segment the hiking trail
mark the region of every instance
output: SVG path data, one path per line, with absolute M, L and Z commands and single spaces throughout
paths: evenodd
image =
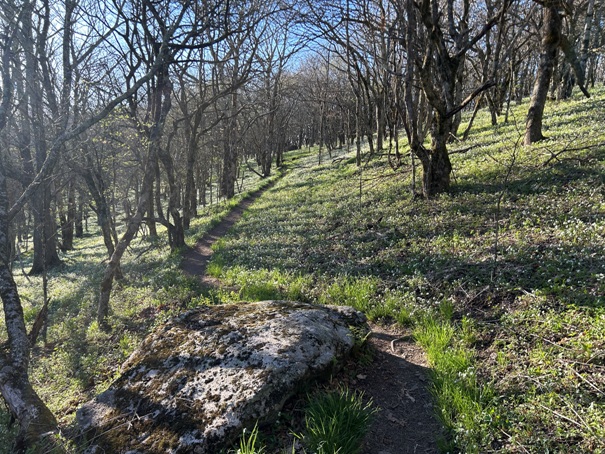
M 351 388 L 363 392 L 366 399 L 371 399 L 379 409 L 374 418 L 362 448 L 362 454 L 435 454 L 439 452 L 437 441 L 444 431 L 435 416 L 432 398 L 427 388 L 430 384 L 428 373 L 429 369 L 422 349 L 414 343 L 411 335 L 400 327 L 386 326 L 370 323 L 372 334 L 368 340 L 372 350 L 372 362 L 364 366 L 357 366 L 348 384 Z M 205 287 L 221 287 L 221 281 L 205 273 L 213 254 L 212 245 L 227 234 L 248 208 L 273 184 L 270 184 L 244 199 L 235 207 L 215 226 L 200 238 L 193 249 L 189 249 L 184 255 L 181 264 L 183 271 L 193 276 L 197 276 Z

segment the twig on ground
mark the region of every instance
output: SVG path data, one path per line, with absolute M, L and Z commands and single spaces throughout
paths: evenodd
M 544 404 L 537 403 L 538 406 L 548 411 L 561 418 L 578 426 L 579 427 L 585 427 L 581 423 L 562 414 L 554 410 L 543 405 Z
M 405 339 L 405 337 L 401 337 L 399 338 L 393 339 L 390 344 L 390 347 L 394 354 L 395 353 L 396 353 L 394 346 L 396 342 L 401 341 Z
M 550 153 L 551 157 L 542 164 L 543 168 L 550 164 L 554 160 L 561 163 L 559 156 L 565 153 L 578 151 L 582 151 L 601 147 L 605 147 L 605 142 L 601 142 L 596 144 L 579 147 L 571 148 L 565 147 L 561 150 L 557 152 L 553 152 L 552 150 L 548 149 L 546 150 Z
M 521 445 L 521 444 L 513 440 L 511 435 L 506 432 L 502 429 L 500 429 L 503 434 L 508 437 L 510 441 L 511 441 L 517 446 L 521 448 L 525 453 L 530 454 L 530 453 L 525 446 Z
M 467 152 L 479 146 L 479 144 L 475 144 L 461 149 L 457 149 L 449 151 L 450 156 L 451 155 L 454 154 L 462 154 Z
M 605 392 L 604 392 L 600 389 L 593 383 L 584 377 L 579 373 L 572 367 L 571 369 L 574 373 L 574 374 L 591 387 L 599 393 L 605 396 Z
M 593 430 L 573 407 L 567 400 L 563 399 L 562 398 L 563 401 L 566 405 L 576 416 L 590 433 L 593 433 Z

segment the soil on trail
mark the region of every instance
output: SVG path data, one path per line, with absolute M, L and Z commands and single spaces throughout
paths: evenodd
M 214 277 L 206 275 L 206 268 L 213 254 L 212 245 L 222 237 L 226 235 L 229 230 L 241 217 L 244 211 L 251 206 L 254 201 L 267 189 L 273 185 L 269 185 L 244 199 L 223 218 L 220 223 L 204 234 L 202 238 L 198 240 L 194 248 L 187 250 L 184 254 L 181 263 L 181 269 L 186 273 L 190 275 L 199 277 L 202 284 L 207 287 L 216 287 L 220 286 L 220 281 Z
M 360 366 L 355 370 L 355 378 L 349 383 L 352 388 L 364 392 L 365 398 L 371 398 L 378 409 L 363 445 L 362 454 L 427 454 L 438 453 L 437 441 L 441 436 L 443 430 L 435 418 L 432 399 L 427 389 L 429 383 L 428 368 L 422 349 L 413 342 L 409 334 L 400 329 L 371 324 L 372 334 L 369 340 L 373 352 L 371 364 Z M 217 287 L 221 285 L 219 280 L 206 274 L 206 268 L 213 254 L 212 245 L 227 233 L 232 226 L 240 219 L 243 213 L 270 185 L 245 199 L 235 208 L 217 225 L 208 232 L 197 242 L 196 246 L 185 253 L 181 265 L 184 271 L 193 276 L 198 276 L 204 286 Z
M 379 410 L 374 419 L 363 445 L 363 454 L 430 454 L 439 452 L 437 441 L 441 436 L 443 431 L 435 416 L 432 398 L 426 387 L 429 385 L 428 368 L 423 351 L 412 339 L 409 334 L 400 329 L 371 324 L 372 334 L 369 340 L 373 353 L 373 361 L 365 367 L 360 367 L 356 372 L 356 380 L 351 387 L 364 392 L 365 398 L 371 398 Z

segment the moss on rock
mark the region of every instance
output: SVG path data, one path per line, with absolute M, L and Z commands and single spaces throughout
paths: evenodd
M 354 345 L 354 335 L 350 328 L 365 327 L 365 316 L 349 307 L 318 306 L 288 301 L 266 301 L 262 302 L 205 307 L 184 314 L 168 322 L 146 338 L 141 345 L 122 366 L 122 374 L 106 391 L 79 408 L 77 418 L 81 431 L 91 444 L 91 451 L 125 453 L 216 453 L 234 440 L 244 427 L 258 420 L 268 421 L 278 413 L 285 401 L 307 381 L 324 375 L 350 353 Z

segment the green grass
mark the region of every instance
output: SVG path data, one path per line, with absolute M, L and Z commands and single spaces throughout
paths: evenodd
M 377 156 L 360 172 L 350 158 L 317 166 L 317 154 L 299 151 L 286 155 L 291 170 L 257 201 L 223 241 L 218 242 L 208 271 L 226 284 L 226 289 L 202 295 L 195 281 L 178 272 L 179 255 L 171 255 L 165 240 L 136 239 L 123 262 L 126 280 L 118 285 L 112 299 L 111 333 L 104 333 L 94 324 L 97 290 L 105 251 L 95 230 L 76 243 L 77 250 L 64 254 L 65 268 L 50 273 L 50 324 L 47 347 L 34 349 L 31 377 L 37 389 L 64 425 L 72 421 L 75 407 L 106 387 L 119 365 L 151 328 L 181 310 L 203 304 L 279 298 L 326 304 L 347 304 L 364 311 L 370 319 L 409 327 L 426 352 L 431 368 L 432 386 L 438 414 L 450 436 L 443 449 L 467 452 L 605 452 L 605 261 L 605 147 L 594 145 L 605 143 L 605 90 L 599 89 L 590 98 L 548 104 L 544 124 L 548 140 L 529 147 L 517 147 L 528 104 L 513 107 L 510 123 L 492 127 L 486 112 L 480 112 L 466 146 L 476 145 L 471 151 L 453 155 L 452 191 L 428 201 L 412 198 L 410 161 L 393 173 L 385 156 Z M 24 277 L 18 262 L 15 271 L 28 324 L 32 323 L 42 302 L 41 277 Z M 187 240 L 190 245 L 228 212 L 231 202 L 211 207 L 193 223 Z M 9 446 L 11 434 L 0 425 L 0 447 Z M 351 158 L 337 149 L 335 156 Z M 28 270 L 28 256 L 22 266 Z
M 245 429 L 240 439 L 239 449 L 236 452 L 236 454 L 264 454 L 266 451 L 264 447 L 259 445 L 258 436 L 258 425 L 255 425 L 248 435 Z
M 335 390 L 321 390 L 308 397 L 308 402 L 303 410 L 304 416 L 304 427 L 302 433 L 290 433 L 293 439 L 288 448 L 276 448 L 285 454 L 299 452 L 311 454 L 355 454 L 359 452 L 361 443 L 377 410 L 371 400 L 366 400 L 362 393 L 355 393 L 346 388 L 342 388 Z M 251 431 L 244 430 L 240 437 L 238 450 L 233 451 L 237 454 L 262 454 L 268 452 L 268 447 L 259 440 L 261 436 L 257 423 Z
M 493 422 L 490 418 L 494 417 L 493 407 L 494 403 L 492 387 L 488 384 L 479 382 L 477 378 L 474 353 L 465 342 L 463 337 L 458 337 L 455 325 L 445 320 L 439 320 L 439 316 L 431 316 L 419 321 L 414 330 L 414 336 L 418 343 L 424 348 L 431 367 L 433 385 L 432 389 L 440 419 L 452 432 L 452 439 L 443 445 L 447 450 L 458 449 L 466 453 L 478 453 L 483 451 L 493 439 L 491 432 Z M 469 333 L 468 322 L 463 330 Z
M 73 422 L 76 408 L 105 389 L 119 372 L 119 367 L 152 329 L 183 309 L 208 303 L 196 279 L 185 276 L 179 269 L 181 258 L 178 253 L 170 253 L 164 229 L 159 226 L 159 239 L 137 235 L 121 261 L 125 280 L 116 282 L 110 303 L 109 332 L 100 330 L 96 321 L 97 299 L 106 253 L 95 219 L 90 217 L 84 238 L 75 240 L 75 250 L 60 254 L 64 265 L 49 272 L 49 325 L 45 342 L 41 338 L 32 353 L 30 379 L 41 397 L 58 418 L 64 428 Z M 218 203 L 200 210 L 200 215 L 193 221 L 187 241 L 191 243 L 223 218 L 237 202 L 275 179 L 276 175 L 263 181 L 254 176 L 244 179 L 243 192 L 230 201 Z M 31 326 L 41 306 L 43 299 L 41 276 L 27 276 L 31 263 L 31 250 L 15 263 L 13 271 L 20 293 L 27 325 Z M 0 404 L 0 454 L 10 453 L 15 430 L 7 428 L 8 415 Z M 5 341 L 4 317 L 0 317 L 0 343 Z M 75 448 L 67 446 L 66 450 L 72 452 Z
M 491 126 L 487 112 L 480 112 L 468 142 L 451 148 L 476 146 L 465 153 L 453 155 L 452 191 L 427 202 L 410 197 L 410 160 L 394 173 L 383 155 L 373 159 L 361 173 L 350 159 L 318 166 L 315 155 L 299 157 L 293 171 L 258 201 L 215 252 L 213 273 L 233 287 L 216 299 L 233 301 L 298 294 L 305 301 L 328 304 L 347 304 L 362 310 L 373 320 L 396 322 L 411 329 L 426 350 L 432 369 L 433 389 L 440 419 L 451 435 L 443 448 L 474 452 L 605 452 L 602 429 L 605 425 L 605 319 L 605 264 L 602 259 L 605 248 L 605 147 L 594 145 L 605 143 L 601 119 L 605 114 L 605 90 L 599 89 L 589 101 L 576 97 L 571 101 L 548 104 L 544 124 L 548 140 L 529 147 L 518 146 L 528 105 L 513 106 L 510 123 Z
M 357 454 L 360 450 L 361 442 L 367 431 L 372 417 L 376 411 L 371 401 L 365 402 L 362 394 L 357 394 L 346 389 L 324 392 L 310 398 L 308 406 L 305 412 L 305 430 L 302 436 L 303 443 L 310 452 L 320 454 Z

